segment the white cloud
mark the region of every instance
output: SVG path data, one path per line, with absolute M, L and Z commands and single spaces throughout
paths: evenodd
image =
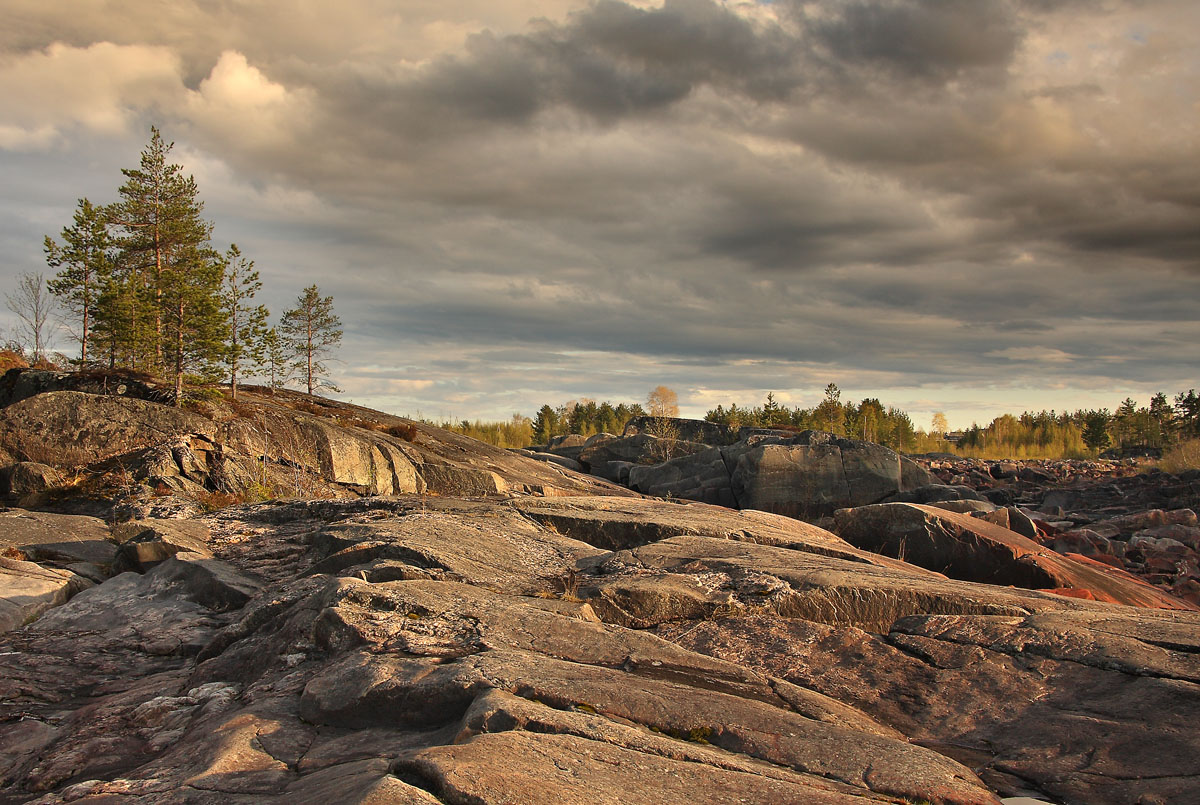
M 6 101 L 0 108 L 0 145 L 7 148 L 45 148 L 71 128 L 78 126 L 95 133 L 118 134 L 125 132 L 138 111 L 168 105 L 183 92 L 179 61 L 169 48 L 150 45 L 118 45 L 108 42 L 100 42 L 81 48 L 54 42 L 42 50 L 11 57 L 0 63 L 0 94 Z
M 272 81 L 259 69 L 249 63 L 245 55 L 228 49 L 222 53 L 208 76 L 200 84 L 198 90 L 189 92 L 181 113 L 199 129 L 228 142 L 236 142 L 238 148 L 255 150 L 289 141 L 307 126 L 313 113 L 311 93 L 305 89 L 290 91 L 283 84 Z

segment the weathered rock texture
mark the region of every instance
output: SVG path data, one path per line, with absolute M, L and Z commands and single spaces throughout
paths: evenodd
M 959 581 L 863 550 L 815 526 L 767 513 L 616 497 L 462 499 L 404 496 L 237 506 L 194 521 L 213 559 L 184 550 L 141 575 L 127 572 L 89 589 L 0 641 L 0 802 L 62 803 L 265 802 L 552 803 L 576 802 L 987 803 L 1022 793 L 1065 803 L 1128 803 L 1143 795 L 1185 803 L 1200 780 L 1200 615 L 1108 605 L 1038 592 Z M 152 521 L 117 532 L 171 537 Z
M 1098 563 L 1129 572 L 1163 592 L 1200 606 L 1200 533 L 1195 512 L 1200 509 L 1200 471 L 1194 470 L 1175 475 L 1140 466 L 1135 461 L 989 461 L 948 457 L 920 458 L 944 485 L 927 488 L 948 490 L 923 500 L 903 495 L 892 499 L 919 502 L 950 499 L 949 489 L 956 490 L 955 498 L 984 497 L 1004 508 L 978 516 L 1014 530 L 1046 547 L 1081 561 Z

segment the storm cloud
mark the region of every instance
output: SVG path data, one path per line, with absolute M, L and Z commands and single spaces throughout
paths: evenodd
M 9 284 L 19 272 L 43 270 L 40 239 L 67 224 L 78 196 L 107 201 L 157 123 L 199 185 L 220 244 L 236 241 L 263 271 L 268 305 L 278 312 L 307 284 L 318 281 L 348 324 L 339 380 L 353 399 L 409 414 L 499 417 L 577 396 L 638 400 L 660 382 L 678 389 L 686 413 L 698 414 L 719 402 L 757 402 L 769 389 L 791 404 L 812 404 L 831 380 L 847 397 L 942 408 L 956 426 L 1016 407 L 1113 406 L 1121 397 L 1200 386 L 1195 299 L 1200 298 L 1200 9 L 1188 0 L 842 0 L 838 2 L 719 0 L 436 2 L 355 0 L 329 7 L 281 0 L 258 3 L 98 3 L 67 11 L 29 0 L 9 0 L 0 43 L 0 170 L 0 233 Z

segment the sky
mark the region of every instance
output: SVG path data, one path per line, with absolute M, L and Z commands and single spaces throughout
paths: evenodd
M 69 225 L 78 197 L 109 203 L 157 125 L 197 184 L 219 249 L 235 241 L 263 274 L 262 301 L 278 314 L 312 282 L 332 298 L 346 330 L 332 373 L 345 399 L 396 413 L 435 419 L 500 419 L 577 398 L 640 402 L 660 383 L 677 391 L 685 417 L 731 402 L 814 406 L 832 381 L 849 401 L 872 396 L 909 412 L 919 427 L 939 410 L 958 428 L 1011 411 L 1105 407 L 1200 386 L 1200 4 L 1192 0 L 460 0 L 174 0 L 0 1 L 0 286 L 10 290 L 22 273 L 46 271 L 41 240 Z

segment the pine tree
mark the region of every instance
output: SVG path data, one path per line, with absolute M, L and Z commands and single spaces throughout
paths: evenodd
M 173 256 L 173 269 L 163 275 L 159 297 L 163 312 L 162 323 L 167 367 L 174 376 L 176 406 L 181 405 L 185 373 L 194 372 L 212 376 L 223 357 L 228 329 L 221 296 L 224 266 L 219 256 L 207 248 L 178 249 Z
M 1092 450 L 1098 452 L 1107 447 L 1111 442 L 1108 430 L 1111 419 L 1108 409 L 1101 409 L 1096 411 L 1087 411 L 1084 416 L 1084 427 L 1082 435 L 1083 443 Z
M 814 412 L 824 430 L 839 436 L 844 434 L 844 422 L 845 412 L 840 401 L 841 391 L 834 383 L 830 383 L 825 387 L 824 399 L 817 407 Z
M 306 288 L 297 299 L 297 307 L 284 313 L 281 324 L 282 333 L 291 345 L 296 360 L 295 367 L 305 379 L 309 395 L 322 388 L 338 391 L 337 387 L 326 379 L 328 370 L 321 360 L 340 344 L 342 321 L 333 313 L 332 296 L 322 297 L 316 284 Z
M 157 128 L 151 127 L 151 143 L 142 151 L 139 169 L 122 169 L 126 181 L 119 190 L 121 200 L 111 208 L 110 220 L 119 230 L 119 260 L 125 279 L 132 309 L 129 322 L 133 367 L 148 361 L 154 369 L 163 369 L 166 363 L 164 356 L 171 334 L 165 331 L 165 318 L 171 315 L 182 297 L 177 291 L 186 285 L 177 275 L 197 265 L 208 246 L 212 226 L 201 217 L 203 208 L 194 179 L 184 175 L 180 165 L 168 163 L 167 158 L 174 144 L 164 142 Z
M 89 358 L 88 351 L 98 311 L 101 295 L 111 280 L 113 256 L 108 231 L 108 218 L 105 209 L 92 204 L 87 198 L 79 199 L 72 226 L 63 228 L 61 235 L 63 242 L 61 246 L 47 235 L 43 244 L 48 265 L 59 272 L 48 284 L 49 292 L 60 298 L 63 305 L 78 321 L 78 329 L 75 336 L 81 345 L 80 364 L 86 364 Z
M 222 308 L 227 322 L 227 340 L 224 353 L 224 363 L 227 368 L 232 399 L 236 400 L 239 371 L 247 366 L 256 367 L 264 362 L 264 337 L 267 331 L 266 322 L 269 314 L 266 307 L 261 305 L 253 306 L 249 303 L 262 287 L 258 271 L 254 270 L 254 262 L 243 257 L 237 245 L 232 244 L 224 257 L 224 281 L 222 291 Z
M 539 444 L 544 445 L 548 444 L 552 437 L 556 435 L 559 426 L 558 417 L 554 409 L 547 404 L 541 407 L 537 413 L 533 426 L 533 438 Z
M 292 378 L 294 369 L 293 362 L 294 356 L 287 341 L 283 338 L 277 327 L 271 327 L 263 333 L 260 345 L 262 360 L 260 365 L 262 373 L 266 375 L 272 392 L 285 386 Z

